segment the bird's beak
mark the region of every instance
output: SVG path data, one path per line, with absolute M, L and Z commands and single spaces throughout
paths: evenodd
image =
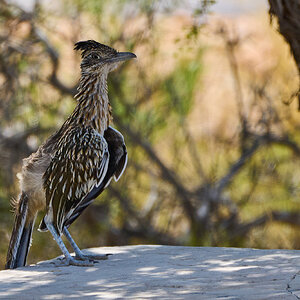
M 118 52 L 116 56 L 112 58 L 109 59 L 109 62 L 116 62 L 125 61 L 133 58 L 137 58 L 137 57 L 134 53 L 128 52 Z

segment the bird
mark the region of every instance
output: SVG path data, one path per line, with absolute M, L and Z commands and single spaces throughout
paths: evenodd
M 20 194 L 14 202 L 15 219 L 8 249 L 5 269 L 12 269 L 25 266 L 31 242 L 34 224 L 38 212 L 43 211 L 44 215 L 38 230 L 50 232 L 63 254 L 63 265 L 88 266 L 93 265 L 97 260 L 107 259 L 107 255 L 85 255 L 79 248 L 69 233 L 68 228 L 80 215 L 102 192 L 110 183 L 113 177 L 116 182 L 122 176 L 127 164 L 127 152 L 123 135 L 117 130 L 111 126 L 112 120 L 112 111 L 109 100 L 107 82 L 108 74 L 116 69 L 124 62 L 137 57 L 133 52 L 119 52 L 113 48 L 93 40 L 78 41 L 73 49 L 81 52 L 81 76 L 75 97 L 77 104 L 73 111 L 63 124 L 61 128 L 51 136 L 32 154 L 27 158 L 23 159 L 22 169 L 18 176 L 20 183 Z M 66 237 L 76 255 L 72 257 L 62 239 L 62 234 Z

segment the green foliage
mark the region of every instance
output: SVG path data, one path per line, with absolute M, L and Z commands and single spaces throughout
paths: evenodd
M 185 59 L 179 62 L 172 74 L 167 77 L 164 81 L 164 104 L 166 108 L 172 107 L 174 112 L 180 119 L 187 117 L 189 113 L 193 106 L 193 102 L 194 98 L 193 95 L 196 88 L 200 89 L 199 88 L 199 73 L 201 69 L 200 59 L 201 59 L 199 54 L 191 60 Z

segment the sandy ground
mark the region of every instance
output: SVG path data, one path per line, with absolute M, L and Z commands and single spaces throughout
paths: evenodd
M 99 262 L 92 267 L 56 267 L 53 260 L 13 270 L 0 271 L 0 299 L 7 299 L 101 299 L 221 299 L 300 299 L 300 251 L 280 250 L 266 250 L 227 248 L 193 247 L 181 247 L 144 245 L 138 246 L 112 247 L 88 249 L 88 251 L 102 254 L 109 253 L 113 254 L 108 260 Z

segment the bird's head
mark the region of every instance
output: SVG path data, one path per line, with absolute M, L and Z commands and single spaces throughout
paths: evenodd
M 74 50 L 81 50 L 82 61 L 81 64 L 81 69 L 83 74 L 94 74 L 96 75 L 101 73 L 106 75 L 110 72 L 116 69 L 119 65 L 125 61 L 136 57 L 136 55 L 130 52 L 119 52 L 114 49 L 110 47 L 97 42 L 93 40 L 88 40 L 86 41 L 80 41 L 75 44 Z

